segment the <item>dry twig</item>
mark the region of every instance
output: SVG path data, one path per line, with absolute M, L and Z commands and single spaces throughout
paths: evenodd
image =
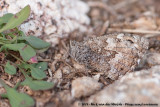
M 105 3 L 98 1 L 91 1 L 87 3 L 89 4 L 88 5 L 91 7 L 97 7 L 102 8 L 109 12 L 110 13 L 115 16 L 117 16 L 117 14 L 115 10 L 113 10 L 115 9 Z
M 155 31 L 149 30 L 151 31 L 147 30 L 143 30 L 133 29 L 119 29 L 109 28 L 108 31 L 111 32 L 119 32 L 132 33 L 137 33 L 150 34 L 160 34 L 160 31 Z
M 109 21 L 107 20 L 103 25 L 101 32 L 100 30 L 100 35 L 106 34 L 105 33 L 105 32 L 109 26 Z
M 117 10 L 124 7 L 131 5 L 133 3 L 137 2 L 139 0 L 126 0 L 117 4 L 113 7 L 115 11 L 116 10 Z

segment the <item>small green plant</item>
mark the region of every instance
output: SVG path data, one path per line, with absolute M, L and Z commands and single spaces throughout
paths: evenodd
M 1 95 L 0 97 L 8 98 L 12 107 L 27 107 L 32 106 L 34 105 L 34 101 L 31 97 L 24 93 L 20 93 L 16 91 L 16 88 L 20 85 L 24 85 L 28 86 L 33 90 L 44 90 L 49 89 L 53 87 L 53 83 L 42 80 L 42 79 L 46 78 L 46 74 L 45 74 L 44 70 L 46 70 L 48 66 L 46 62 L 40 62 L 38 63 L 36 59 L 36 53 L 38 52 L 42 52 L 48 49 L 50 45 L 50 44 L 34 36 L 27 36 L 20 30 L 17 27 L 22 23 L 29 17 L 30 13 L 30 6 L 26 6 L 19 12 L 15 14 L 13 14 L 9 13 L 0 18 L 0 53 L 4 53 L 6 57 L 10 55 L 11 56 L 15 59 L 19 61 L 19 63 L 18 64 L 11 60 L 7 59 L 5 64 L 0 64 L 0 66 L 3 66 L 5 72 L 9 74 L 10 75 L 16 75 L 17 71 L 18 71 L 22 72 L 25 78 L 25 80 L 21 82 L 17 83 L 17 85 L 16 86 L 12 88 L 8 86 L 4 83 L 2 79 L 0 79 L 0 83 L 3 85 L 7 92 L 7 93 Z M 13 52 L 15 52 L 18 54 L 13 54 Z M 33 63 L 28 63 L 31 62 Z

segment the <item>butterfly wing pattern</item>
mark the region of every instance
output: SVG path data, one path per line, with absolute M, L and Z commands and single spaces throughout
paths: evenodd
M 71 57 L 76 61 L 81 64 L 85 65 L 88 68 L 93 69 L 99 72 L 104 72 L 105 75 L 109 78 L 113 80 L 119 79 L 117 78 L 124 75 L 128 72 L 129 72 L 133 71 L 138 63 L 145 53 L 148 48 L 149 43 L 147 39 L 143 37 L 141 37 L 137 35 L 131 34 L 126 34 L 120 33 L 118 34 L 110 34 L 94 38 L 86 40 L 82 42 L 71 41 L 70 44 L 70 48 L 69 52 Z

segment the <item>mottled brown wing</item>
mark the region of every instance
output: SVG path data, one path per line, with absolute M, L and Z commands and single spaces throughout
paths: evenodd
M 86 67 L 94 69 L 101 72 L 105 72 L 106 75 L 110 78 L 114 80 L 118 78 L 119 76 L 123 75 L 127 72 L 128 72 L 132 71 L 135 67 L 138 61 L 143 55 L 148 46 L 148 41 L 140 36 L 127 34 L 114 34 L 110 35 L 107 35 L 83 41 L 84 42 L 74 42 L 71 46 L 71 51 L 70 53 L 72 57 L 73 58 L 78 62 L 85 65 Z

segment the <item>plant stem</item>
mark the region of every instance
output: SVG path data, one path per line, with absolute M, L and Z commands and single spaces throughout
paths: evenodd
M 19 31 L 19 34 L 23 37 L 25 37 L 26 36 L 23 31 Z
M 11 41 L 11 43 L 14 43 L 15 40 L 17 44 L 17 36 L 15 36 Z
M 4 46 L 1 46 L 0 51 L 0 52 L 3 51 L 4 48 L 5 50 Z
M 2 37 L 5 38 L 6 38 L 4 33 L 0 33 L 0 35 L 4 36 Z
M 17 89 L 21 82 L 19 80 L 14 87 L 14 89 Z
M 28 74 L 26 74 L 21 66 L 10 61 L 13 65 L 20 69 L 23 74 L 25 77 L 26 79 L 27 75 Z
M 24 64 L 26 64 L 26 62 L 25 62 L 16 56 L 10 53 L 9 54 Z
M 26 74 L 21 66 L 12 62 L 13 64 L 19 68 L 25 77 L 25 78 L 29 76 Z M 10 53 L 9 54 L 15 58 L 20 61 L 24 64 L 28 64 L 16 56 Z

